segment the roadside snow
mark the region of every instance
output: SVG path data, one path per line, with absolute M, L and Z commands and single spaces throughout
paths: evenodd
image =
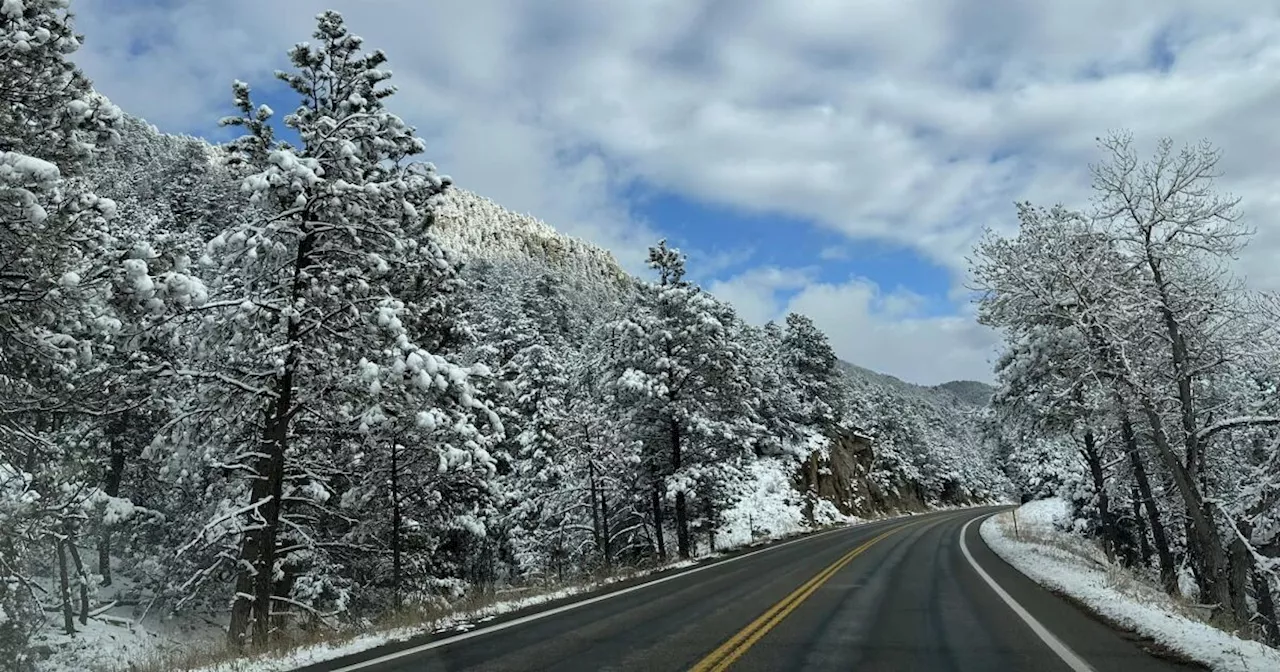
M 763 458 L 746 466 L 747 478 L 741 483 L 734 499 L 734 504 L 722 513 L 722 523 L 716 531 L 717 547 L 732 549 L 767 540 L 781 539 L 812 529 L 806 517 L 804 495 L 796 490 L 792 482 L 794 462 L 780 458 Z M 859 523 L 859 518 L 842 515 L 829 500 L 821 499 L 816 503 L 813 515 L 816 526 Z
M 182 618 L 171 617 L 149 607 L 148 591 L 142 589 L 120 570 L 119 560 L 112 560 L 116 575 L 112 586 L 98 588 L 91 593 L 92 604 L 102 605 L 92 609 L 86 624 L 81 624 L 77 615 L 74 636 L 63 633 L 60 611 L 47 613 L 44 626 L 32 638 L 32 649 L 41 652 L 34 665 L 37 672 L 103 672 L 133 669 L 138 662 L 169 653 L 207 646 L 224 638 L 225 623 L 192 614 Z M 37 584 L 44 594 L 56 594 L 56 585 L 51 577 L 38 577 Z M 99 577 L 91 574 L 91 581 L 96 584 Z
M 1048 499 L 1025 504 L 1016 511 L 1017 537 L 1014 530 L 1014 516 L 1008 512 L 986 519 L 980 527 L 981 537 L 994 552 L 1037 583 L 1075 598 L 1109 621 L 1148 638 L 1173 651 L 1222 672 L 1255 672 L 1280 669 L 1280 652 L 1255 641 L 1242 639 L 1187 616 L 1188 609 L 1180 605 L 1158 588 L 1107 562 L 1099 548 L 1066 531 L 1071 527 L 1069 504 L 1061 499 Z

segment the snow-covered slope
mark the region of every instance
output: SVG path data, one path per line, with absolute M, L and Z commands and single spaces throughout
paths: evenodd
M 630 282 L 630 278 L 617 262 L 611 253 L 588 242 L 562 234 L 547 224 L 531 216 L 512 212 L 488 199 L 464 189 L 456 188 L 446 193 L 444 207 L 437 212 L 437 232 L 443 244 L 465 259 L 480 259 L 496 262 L 536 261 L 555 268 L 572 277 L 585 280 L 595 280 L 606 286 L 621 286 Z
M 875 463 L 864 477 L 873 483 L 839 485 L 835 491 L 873 490 L 884 494 L 869 507 L 897 510 L 944 502 L 953 503 L 999 498 L 1007 482 L 991 461 L 977 422 L 991 394 L 990 385 L 972 381 L 958 381 L 930 387 L 907 383 L 895 377 L 843 361 L 838 364 L 849 393 L 847 411 L 854 425 L 864 429 L 875 438 Z M 601 302 L 623 305 L 617 292 L 635 284 L 635 279 L 624 271 L 609 252 L 589 242 L 567 236 L 541 220 L 509 211 L 491 200 L 462 189 L 454 189 L 438 216 L 438 232 L 444 244 L 466 260 L 518 267 L 530 264 L 549 268 L 565 275 L 579 294 L 593 296 L 591 310 L 607 309 Z
M 948 392 L 965 402 L 977 406 L 986 406 L 990 401 L 995 390 L 991 385 L 977 381 L 964 380 L 960 381 L 952 381 L 941 384 L 932 388 Z

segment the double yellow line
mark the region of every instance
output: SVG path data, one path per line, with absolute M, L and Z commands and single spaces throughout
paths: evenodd
M 690 672 L 719 672 L 725 670 L 836 573 L 859 555 L 875 544 L 893 534 L 922 521 L 918 521 L 895 527 L 854 548 L 772 607 L 694 666 Z

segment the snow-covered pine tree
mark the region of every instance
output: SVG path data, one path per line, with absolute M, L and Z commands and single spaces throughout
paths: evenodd
M 99 401 L 94 384 L 102 369 L 98 355 L 119 326 L 105 303 L 114 270 L 112 243 L 102 227 L 115 212 L 115 204 L 89 192 L 77 179 L 85 161 L 98 146 L 112 142 L 119 111 L 97 93 L 68 57 L 80 47 L 65 0 L 27 0 L 0 3 L 0 160 L 0 389 L 0 488 L 0 606 L 0 656 L 20 670 L 32 663 L 25 649 L 27 638 L 43 619 L 35 600 L 30 570 L 35 556 L 51 552 L 65 558 L 68 540 L 64 523 L 78 522 L 86 495 L 80 475 L 85 457 L 78 447 L 55 440 L 53 433 L 76 421 L 82 411 Z M 75 629 L 70 617 L 71 583 L 87 584 L 80 575 L 60 586 L 65 629 Z
M 249 634 L 261 646 L 284 617 L 323 618 L 346 608 L 350 582 L 337 565 L 342 546 L 326 536 L 342 532 L 341 493 L 356 477 L 352 453 L 405 449 L 435 451 L 438 470 L 492 470 L 485 434 L 474 421 L 498 425 L 490 410 L 472 394 L 469 370 L 432 351 L 431 317 L 441 312 L 457 273 L 430 233 L 430 212 L 449 182 L 429 164 L 413 161 L 424 145 L 401 119 L 386 110 L 384 101 L 393 94 L 382 51 L 362 52 L 362 40 L 348 32 L 340 15 L 327 11 L 317 17 L 316 45 L 299 44 L 289 54 L 296 71 L 278 75 L 302 100 L 283 122 L 301 138 L 298 148 L 275 142 L 269 123 L 271 109 L 253 106 L 247 84 L 233 86 L 240 115 L 224 121 L 248 132 L 232 146 L 251 173 L 243 182 L 256 207 L 248 221 L 214 237 L 204 261 L 212 279 L 211 300 L 201 309 L 202 329 L 191 343 L 190 360 L 172 368 L 167 375 L 189 389 L 172 422 L 153 447 L 180 459 L 169 472 L 175 480 L 190 479 L 206 489 L 208 523 L 183 550 L 206 559 L 183 587 L 190 592 L 226 568 L 235 573 L 229 640 L 238 646 Z M 198 478 L 191 473 L 201 462 L 207 471 Z
M 782 343 L 782 355 L 791 377 L 790 383 L 797 388 L 798 401 L 803 405 L 803 415 L 798 419 L 801 423 L 812 426 L 832 426 L 839 421 L 843 403 L 841 396 L 842 387 L 837 384 L 836 356 L 825 334 L 817 328 L 809 317 L 796 313 L 786 315 L 786 328 Z
M 775 455 L 790 454 L 797 458 L 806 458 L 807 429 L 802 423 L 806 415 L 793 372 L 789 367 L 784 350 L 785 331 L 775 322 L 771 321 L 759 328 L 746 327 L 741 335 L 750 361 L 748 371 L 756 412 L 760 422 L 768 428 L 756 441 L 757 451 L 762 455 Z
M 684 559 L 692 554 L 690 497 L 695 495 L 705 467 L 723 450 L 749 450 L 751 439 L 732 434 L 735 412 L 743 410 L 747 390 L 746 351 L 732 336 L 733 311 L 685 280 L 685 256 L 667 245 L 665 240 L 649 250 L 649 265 L 658 272 L 659 282 L 646 287 L 632 314 L 610 325 L 616 341 L 609 370 L 614 376 L 618 402 L 627 406 L 631 425 L 638 429 L 646 450 L 645 463 L 649 473 L 653 522 L 659 541 L 659 555 L 663 554 L 662 533 L 663 498 L 669 493 L 673 502 L 678 554 Z

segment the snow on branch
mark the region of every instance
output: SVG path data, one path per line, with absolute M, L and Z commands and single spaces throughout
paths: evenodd
M 1196 432 L 1196 439 L 1203 441 L 1222 431 L 1239 427 L 1280 425 L 1280 416 L 1240 416 L 1215 423 L 1202 428 Z

